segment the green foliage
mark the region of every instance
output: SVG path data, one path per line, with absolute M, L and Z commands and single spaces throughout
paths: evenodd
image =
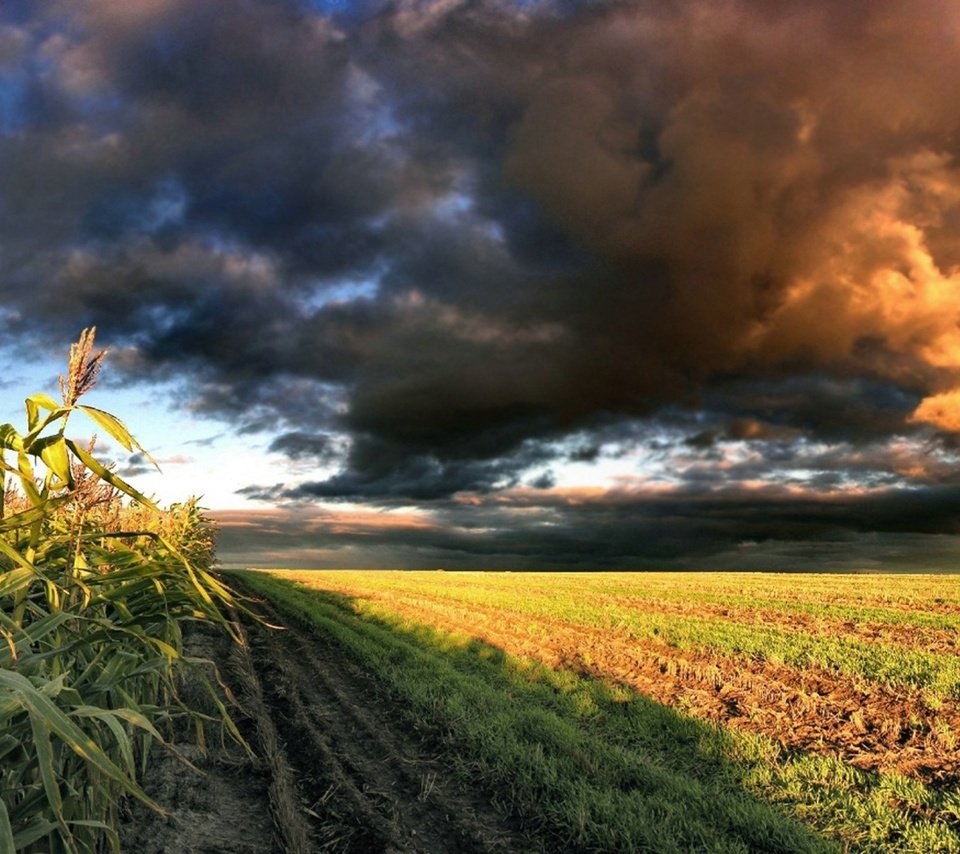
M 0 851 L 119 851 L 117 803 L 124 793 L 154 806 L 136 780 L 151 747 L 173 715 L 194 714 L 177 698 L 177 676 L 190 662 L 183 654 L 182 627 L 184 620 L 206 620 L 232 630 L 224 611 L 236 602 L 230 590 L 210 572 L 213 556 L 212 532 L 195 501 L 163 511 L 85 449 L 65 435 L 72 414 L 84 414 L 128 450 L 141 449 L 119 418 L 76 401 L 94 385 L 104 353 L 92 354 L 92 329 L 72 348 L 67 377 L 61 378 L 62 402 L 39 393 L 26 399 L 26 431 L 0 424 Z M 225 712 L 223 724 L 239 736 Z

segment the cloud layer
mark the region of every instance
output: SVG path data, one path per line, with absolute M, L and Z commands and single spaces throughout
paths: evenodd
M 313 473 L 244 489 L 245 495 L 282 503 L 346 501 L 386 508 L 418 507 L 431 524 L 371 527 L 370 538 L 484 558 L 505 541 L 510 560 L 609 564 L 711 558 L 742 544 L 817 540 L 877 532 L 950 533 L 960 411 L 960 92 L 960 14 L 942 2 L 540 2 L 421 0 L 324 5 L 284 0 L 65 1 L 0 11 L 0 247 L 5 328 L 19 341 L 60 341 L 96 323 L 130 378 L 175 380 L 185 406 L 270 438 L 270 449 Z M 593 468 L 598 489 L 579 493 L 570 472 Z

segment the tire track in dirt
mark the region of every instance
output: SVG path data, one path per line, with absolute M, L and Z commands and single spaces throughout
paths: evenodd
M 200 745 L 193 725 L 181 719 L 174 727 L 167 744 L 192 763 L 192 769 L 170 750 L 154 743 L 142 788 L 168 813 L 162 817 L 137 801 L 125 800 L 121 805 L 121 850 L 146 854 L 277 854 L 288 850 L 280 841 L 271 813 L 268 771 L 260 759 L 249 755 L 239 744 L 220 731 L 219 725 L 209 723 L 204 726 L 205 751 Z M 233 641 L 222 632 L 200 624 L 187 624 L 184 634 L 185 654 L 213 662 L 229 662 Z M 195 671 L 182 681 L 181 696 L 189 704 L 216 719 L 218 711 L 199 685 L 199 675 Z M 230 710 L 248 742 L 254 742 L 250 719 L 235 710 Z M 204 676 L 214 685 L 219 681 L 213 664 L 202 666 Z M 220 692 L 221 701 L 230 701 L 224 692 Z
M 286 621 L 267 603 L 257 603 L 257 609 L 271 624 L 288 626 L 280 631 L 250 622 L 247 626 L 251 661 L 262 688 L 263 698 L 294 773 L 303 811 L 308 817 L 315 850 L 346 852 L 483 852 L 532 850 L 531 841 L 522 840 L 481 794 L 465 790 L 433 752 L 411 730 L 373 680 L 317 632 Z

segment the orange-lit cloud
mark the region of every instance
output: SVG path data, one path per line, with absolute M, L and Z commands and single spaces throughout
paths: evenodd
M 960 432 L 960 390 L 939 393 L 925 398 L 911 416 L 911 421 L 930 425 L 943 432 Z

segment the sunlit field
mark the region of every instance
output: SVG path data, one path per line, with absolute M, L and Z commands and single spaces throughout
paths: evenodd
M 244 573 L 249 585 L 335 643 L 373 674 L 410 722 L 442 741 L 446 761 L 496 794 L 502 807 L 548 849 L 563 845 L 579 850 L 769 850 L 960 851 L 960 665 L 957 630 L 960 625 L 960 578 L 939 576 L 784 575 L 725 573 L 483 573 L 348 571 Z

